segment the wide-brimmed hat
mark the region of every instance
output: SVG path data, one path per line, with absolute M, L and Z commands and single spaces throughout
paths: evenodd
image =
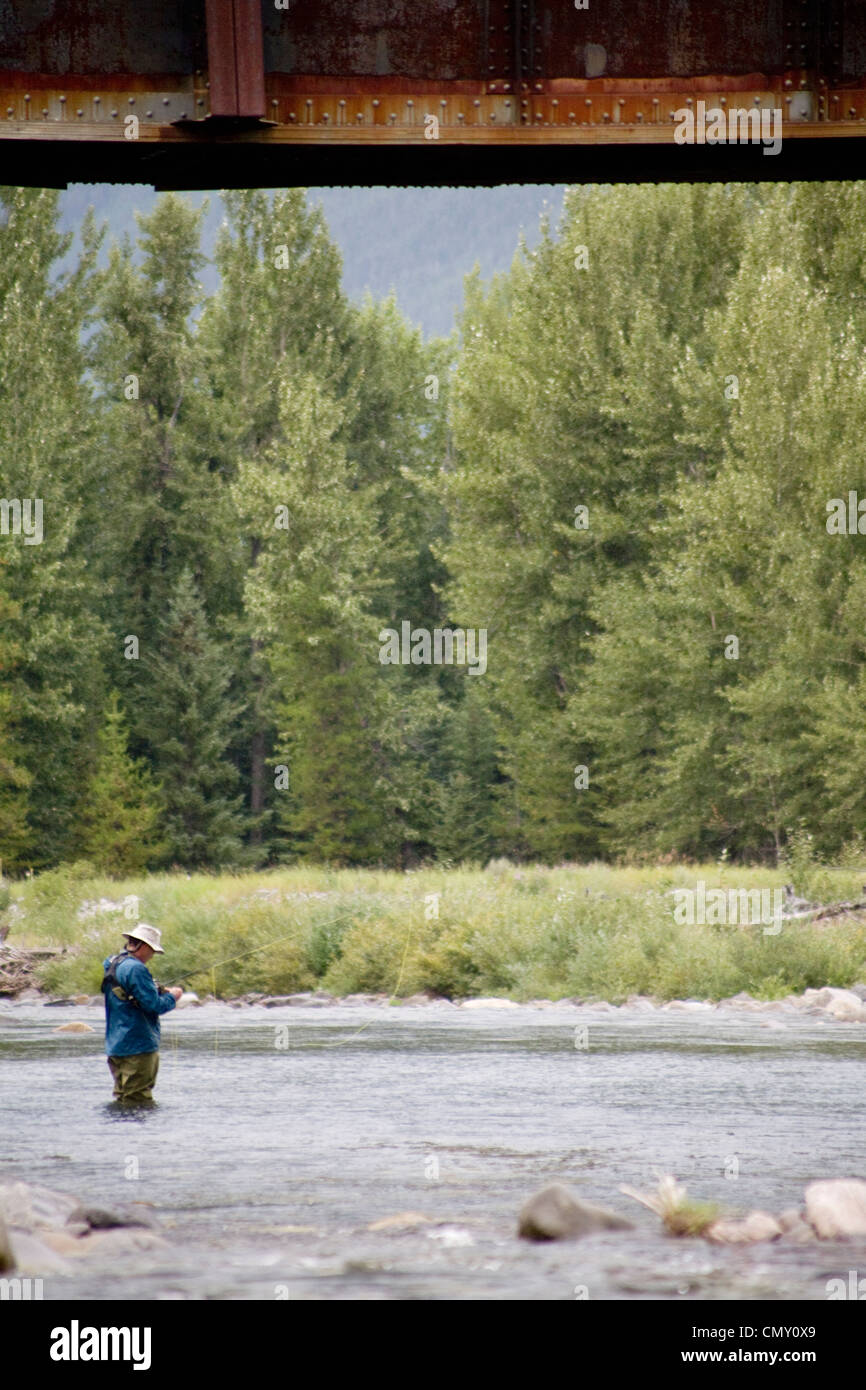
M 161 938 L 161 933 L 159 929 L 144 923 L 139 923 L 134 933 L 124 933 L 125 939 L 148 944 L 156 953 L 165 954 L 160 944 Z

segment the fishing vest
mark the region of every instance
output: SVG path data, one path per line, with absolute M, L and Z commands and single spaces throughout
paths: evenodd
M 124 950 L 111 958 L 106 968 L 101 986 L 102 993 L 106 993 L 110 990 L 120 1001 L 130 1004 L 137 1008 L 141 1007 L 135 997 L 123 988 L 118 981 L 116 973 L 117 967 L 123 960 L 131 958 L 129 952 Z

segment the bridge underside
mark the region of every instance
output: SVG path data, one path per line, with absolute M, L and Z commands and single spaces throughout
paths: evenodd
M 101 0 L 44 0 L 35 19 L 15 0 L 0 0 L 0 180 L 8 183 L 151 182 L 161 187 L 340 182 L 466 183 L 679 179 L 857 178 L 866 165 L 866 8 L 856 0 L 729 0 L 710 8 L 701 0 L 613 0 L 580 8 L 570 0 L 196 0 L 167 0 L 158 10 Z M 777 112 L 783 149 L 772 158 L 758 142 L 730 144 L 677 144 L 678 112 L 699 110 Z

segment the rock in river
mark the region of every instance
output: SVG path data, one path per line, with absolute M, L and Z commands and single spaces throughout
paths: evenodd
M 15 1265 L 15 1261 L 11 1245 L 3 1218 L 0 1215 L 0 1273 L 14 1269 Z
M 779 1220 L 767 1212 L 755 1210 L 742 1219 L 720 1219 L 712 1223 L 703 1233 L 706 1239 L 712 1242 L 722 1244 L 745 1244 L 775 1239 L 783 1234 L 783 1228 Z
M 803 1004 L 808 1007 L 818 1007 L 837 1020 L 859 1022 L 866 1021 L 866 1007 L 857 994 L 850 990 L 828 986 L 821 989 L 807 989 L 802 996 Z
M 0 1183 L 0 1230 L 8 1222 L 8 1236 L 15 1268 L 23 1274 L 43 1275 L 70 1271 L 69 1258 L 84 1258 L 93 1255 L 100 1259 L 116 1256 L 166 1250 L 169 1246 L 158 1233 L 141 1227 L 155 1223 L 137 1204 L 116 1208 L 83 1205 L 76 1197 L 22 1182 Z
M 64 1033 L 79 1034 L 92 1033 L 95 1031 L 92 1025 L 79 1021 L 77 1022 L 69 1022 L 55 1027 L 52 1031 L 55 1033 Z
M 0 1217 L 4 1218 L 10 1227 L 17 1227 L 31 1232 L 38 1229 L 48 1229 L 65 1226 L 69 1221 L 77 1221 L 80 1208 L 79 1200 L 74 1196 L 57 1192 L 41 1186 L 18 1181 L 0 1184 Z
M 518 1234 L 525 1239 L 537 1240 L 574 1239 L 603 1230 L 632 1229 L 632 1223 L 617 1213 L 585 1202 L 574 1196 L 563 1184 L 555 1183 L 542 1189 L 526 1202 L 518 1215 Z
M 367 1230 L 373 1232 L 390 1230 L 397 1231 L 413 1230 L 419 1226 L 431 1223 L 431 1218 L 420 1212 L 406 1211 L 381 1218 L 369 1224 Z
M 807 1187 L 805 1193 L 806 1218 L 819 1236 L 824 1239 L 866 1235 L 866 1181 L 854 1179 L 835 1179 L 813 1182 Z
M 72 1215 L 72 1220 L 83 1221 L 92 1230 L 102 1230 L 133 1227 L 155 1227 L 157 1223 L 153 1215 L 143 1209 L 140 1204 L 109 1207 L 82 1204 Z

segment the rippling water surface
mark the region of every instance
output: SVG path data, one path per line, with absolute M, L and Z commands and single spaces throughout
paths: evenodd
M 182 1011 L 165 1021 L 155 1109 L 121 1114 L 111 1106 L 100 1007 L 57 1008 L 0 1002 L 0 1179 L 38 1182 L 93 1202 L 150 1201 L 172 1248 L 124 1258 L 100 1269 L 90 1263 L 45 1281 L 45 1298 L 261 1298 L 573 1299 L 583 1286 L 590 1298 L 826 1298 L 826 1280 L 866 1266 L 866 1242 L 797 1246 L 780 1242 L 731 1249 L 663 1236 L 655 1216 L 618 1192 L 620 1183 L 651 1188 L 656 1170 L 675 1173 L 696 1197 L 715 1199 L 734 1212 L 798 1206 L 806 1183 L 817 1177 L 866 1176 L 864 1148 L 866 1028 L 787 1014 L 597 1012 L 588 1008 L 466 1009 L 442 1003 L 423 1007 L 233 1008 L 219 1003 Z M 516 1238 L 516 1212 L 531 1193 L 554 1179 L 633 1218 L 637 1230 L 533 1246 Z M 411 1229 L 367 1230 L 371 1222 L 409 1210 L 430 1218 Z M 51 1031 L 67 1020 L 88 1021 L 97 1032 L 76 1037 Z

